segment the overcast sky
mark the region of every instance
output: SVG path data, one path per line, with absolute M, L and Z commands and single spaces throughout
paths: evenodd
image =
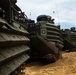
M 17 0 L 17 4 L 27 16 L 27 17 L 32 19 L 36 21 L 37 16 L 41 15 L 42 14 L 50 15 L 51 16 L 55 19 L 55 23 L 58 24 L 62 25 L 61 26 L 61 28 L 65 28 L 76 27 L 76 0 Z

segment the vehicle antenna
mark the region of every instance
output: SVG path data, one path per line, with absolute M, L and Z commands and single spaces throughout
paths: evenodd
M 58 21 L 58 25 L 60 25 L 59 20 L 59 15 L 57 3 L 55 1 L 55 5 L 57 14 Z

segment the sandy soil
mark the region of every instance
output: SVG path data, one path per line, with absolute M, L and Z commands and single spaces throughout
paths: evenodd
M 45 65 L 39 62 L 34 62 L 27 65 L 24 71 L 25 73 L 25 75 L 76 75 L 76 52 L 69 52 L 71 53 L 66 53 L 62 54 L 62 56 L 63 58 L 58 60 L 57 62 L 50 64 Z

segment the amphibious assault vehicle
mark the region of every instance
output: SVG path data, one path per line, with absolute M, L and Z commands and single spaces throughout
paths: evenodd
M 30 55 L 29 57 L 29 49 L 30 49 L 27 45 L 27 44 L 30 40 L 29 41 L 28 34 L 29 34 L 26 29 L 27 22 L 27 18 L 26 16 L 16 4 L 17 0 L 0 0 L 0 75 L 11 75 L 9 74 L 14 75 L 18 75 L 18 72 L 16 72 L 22 68 L 19 69 L 18 67 L 20 67 L 28 58 L 29 60 Z
M 33 20 L 29 20 L 28 30 L 30 34 L 30 38 L 31 42 L 30 41 L 31 45 L 31 54 L 32 58 L 38 59 L 41 58 L 45 59 L 49 62 L 53 62 L 60 58 L 61 56 L 61 51 L 63 47 L 63 42 L 62 35 L 60 29 L 60 27 L 59 26 L 55 26 L 54 21 L 55 20 L 50 17 L 52 16 L 45 15 L 41 15 L 37 17 L 37 22 L 36 24 Z
M 70 30 L 66 32 L 66 29 L 65 31 L 61 31 L 59 26 L 56 26 L 54 23 L 54 19 L 51 18 L 53 17 L 46 15 L 41 15 L 37 17 L 37 22 L 36 24 L 34 20 L 28 20 L 26 15 L 22 11 L 16 4 L 17 0 L 0 0 L 0 75 L 19 75 L 19 70 L 20 72 L 22 68 L 23 70 L 24 62 L 25 62 L 30 58 L 40 59 L 44 59 L 49 62 L 53 62 L 60 58 L 61 58 L 61 51 L 63 47 L 63 41 L 64 39 L 64 47 L 65 49 L 67 45 L 67 48 L 71 47 L 70 49 L 76 48 L 76 30 L 75 32 L 73 27 L 71 30 Z M 30 41 L 30 45 L 29 44 L 29 40 Z M 29 45 L 31 47 L 29 49 L 29 47 Z M 31 51 L 30 53 L 30 49 L 31 48 Z M 27 35 L 31 34 L 30 35 L 30 36 Z M 63 34 L 63 38 L 62 37 Z M 64 36 L 65 35 L 67 36 Z
M 64 46 L 63 50 L 72 51 L 76 51 L 76 28 L 74 27 L 69 28 L 71 29 L 66 29 L 62 30 L 62 34 L 64 42 Z

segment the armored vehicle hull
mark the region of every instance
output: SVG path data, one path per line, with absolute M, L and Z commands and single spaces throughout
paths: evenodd
M 69 29 L 62 30 L 63 39 L 64 41 L 64 50 L 74 51 L 75 50 L 76 52 L 76 31 L 74 27 L 73 27 Z
M 38 22 L 35 24 L 30 22 L 29 25 L 29 30 L 31 42 L 31 48 L 32 56 L 35 58 L 43 58 L 47 60 L 49 62 L 53 62 L 60 58 L 61 56 L 61 50 L 63 47 L 62 36 L 60 30 L 57 26 L 55 26 L 53 21 L 49 19 L 49 22 L 47 17 L 49 16 L 43 15 L 42 15 L 37 18 Z
M 27 19 L 22 15 L 24 14 L 17 12 L 20 11 L 22 12 L 18 6 L 16 5 L 14 1 L 15 1 L 17 0 L 13 0 L 13 2 L 12 4 L 12 0 L 0 0 L 0 4 L 1 2 L 0 7 L 0 75 L 11 75 L 9 74 L 14 75 L 18 75 L 18 71 L 17 73 L 18 69 L 17 71 L 18 67 L 19 67 L 25 62 L 29 59 L 30 55 L 29 57 L 29 50 L 30 48 L 28 46 L 28 42 L 30 41 L 27 35 L 29 34 L 26 29 L 26 25 L 25 21 L 26 23 L 25 19 Z M 19 16 L 20 13 L 22 16 Z

